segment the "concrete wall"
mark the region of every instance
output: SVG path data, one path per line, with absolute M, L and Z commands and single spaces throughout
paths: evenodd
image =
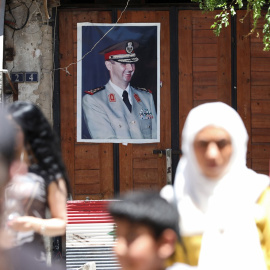
M 28 100 L 37 104 L 42 110 L 52 124 L 52 104 L 53 82 L 53 50 L 52 27 L 45 15 L 43 1 L 39 0 L 35 1 L 29 0 L 24 1 L 25 5 L 16 0 L 12 0 L 9 5 L 13 15 L 13 17 L 8 10 L 8 6 L 6 7 L 5 20 L 12 22 L 16 21 L 16 25 L 11 25 L 19 28 L 23 25 L 27 17 L 28 8 L 29 6 L 29 18 L 24 28 L 16 31 L 5 25 L 5 34 L 4 38 L 5 48 L 14 48 L 14 57 L 13 61 L 5 61 L 3 66 L 11 72 L 25 72 L 33 71 L 38 72 L 38 83 L 19 83 L 18 86 L 19 93 L 18 100 Z M 5 95 L 5 102 L 9 103 L 13 101 L 12 95 Z

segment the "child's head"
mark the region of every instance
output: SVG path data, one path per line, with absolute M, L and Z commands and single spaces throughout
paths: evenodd
M 117 201 L 112 202 L 109 206 L 109 211 L 116 223 L 116 230 L 117 242 L 115 247 L 115 251 L 123 270 L 160 270 L 165 268 L 165 260 L 173 254 L 176 242 L 179 235 L 179 218 L 177 209 L 160 196 L 158 192 L 142 191 L 134 191 L 126 194 Z

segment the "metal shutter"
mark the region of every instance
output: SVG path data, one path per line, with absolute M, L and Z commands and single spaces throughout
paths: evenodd
M 67 213 L 68 219 L 66 231 L 66 269 L 78 269 L 86 263 L 89 262 L 96 262 L 96 270 L 110 270 L 121 269 L 112 250 L 115 243 L 115 225 L 112 218 L 110 216 L 107 211 L 107 206 L 110 200 L 78 201 L 68 201 L 67 206 Z

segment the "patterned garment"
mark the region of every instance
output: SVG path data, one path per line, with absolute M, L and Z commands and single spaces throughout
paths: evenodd
M 5 220 L 11 220 L 19 216 L 32 216 L 45 219 L 45 213 L 47 206 L 47 198 L 46 185 L 44 179 L 36 174 L 30 172 L 24 175 L 17 175 L 12 179 L 10 183 L 7 187 L 5 191 L 5 213 L 4 211 Z M 25 246 L 33 247 L 36 253 L 35 255 L 36 259 L 41 260 L 45 260 L 45 249 L 43 241 L 43 236 L 33 231 L 23 232 L 16 232 L 9 230 L 11 229 L 6 228 L 13 237 L 13 246 L 16 247 L 27 247 Z

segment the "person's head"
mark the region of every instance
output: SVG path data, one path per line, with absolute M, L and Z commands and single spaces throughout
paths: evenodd
M 127 87 L 131 80 L 135 70 L 135 64 L 133 63 L 121 63 L 110 60 L 111 61 L 106 61 L 105 64 L 110 73 L 110 78 L 113 83 L 123 89 L 124 89 Z
M 140 45 L 134 41 L 124 41 L 113 45 L 107 48 L 100 52 L 100 54 L 104 54 L 105 60 L 105 65 L 108 70 L 110 74 L 110 78 L 113 83 L 121 88 L 125 89 L 130 82 L 135 71 L 135 63 L 139 60 L 136 56 L 134 49 Z
M 218 127 L 212 126 L 208 126 L 203 129 L 199 131 L 195 137 L 193 145 L 196 159 L 201 170 L 203 174 L 207 177 L 211 179 L 216 179 L 220 177 L 225 171 L 228 165 L 231 158 L 232 152 L 232 144 L 230 135 L 225 129 Z
M 248 137 L 244 124 L 237 112 L 229 106 L 221 102 L 214 102 L 212 103 L 207 103 L 196 107 L 190 111 L 185 123 L 182 135 L 182 150 L 185 156 L 186 155 L 189 162 L 196 163 L 202 175 L 209 179 L 219 179 L 233 166 L 241 166 L 245 164 L 246 152 Z
M 15 157 L 15 131 L 14 127 L 6 117 L 5 113 L 1 108 L 0 113 L 0 190 L 2 190 L 10 178 L 10 169 Z
M 177 209 L 160 196 L 158 192 L 142 191 L 135 191 L 127 193 L 118 200 L 110 203 L 109 208 L 109 212 L 115 220 L 116 226 L 116 232 L 117 242 L 115 248 L 116 255 L 123 269 L 128 270 L 156 270 L 165 268 L 165 260 L 171 256 L 174 252 L 176 242 L 179 235 L 179 217 Z
M 63 178 L 66 182 L 68 187 L 68 180 L 65 167 L 63 163 L 58 138 L 55 134 L 50 124 L 40 109 L 33 103 L 26 101 L 17 101 L 8 105 L 7 110 L 12 120 L 20 127 L 23 132 L 24 138 L 24 145 L 29 155 L 30 169 L 31 170 L 41 175 L 47 182 L 55 181 L 59 178 Z

